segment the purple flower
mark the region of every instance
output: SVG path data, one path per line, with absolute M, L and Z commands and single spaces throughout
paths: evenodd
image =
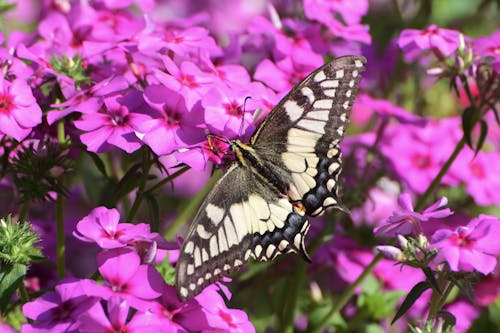
M 479 37 L 473 41 L 472 47 L 476 55 L 479 55 L 481 60 L 487 57 L 491 57 L 493 62 L 493 68 L 496 73 L 500 75 L 500 30 L 498 30 L 490 36 Z
M 268 59 L 264 59 L 256 68 L 254 76 L 255 79 L 261 81 L 278 92 L 286 93 L 301 80 L 305 77 L 314 69 L 321 65 L 322 61 L 321 57 L 308 57 L 302 59 L 302 63 L 295 63 L 291 57 L 286 57 L 274 63 Z
M 36 321 L 32 324 L 27 324 L 23 325 L 23 332 L 39 332 L 43 330 L 54 332 L 69 332 L 76 331 L 78 324 L 77 320 L 79 316 L 88 310 L 99 301 L 98 297 L 88 296 L 86 285 L 86 280 L 68 280 L 60 282 L 55 288 L 55 291 L 46 293 L 37 299 L 27 303 L 23 307 L 23 315 Z
M 353 107 L 353 119 L 357 124 L 364 125 L 368 122 L 370 116 L 375 113 L 382 119 L 394 118 L 402 124 L 410 124 L 421 127 L 425 125 L 426 121 L 425 119 L 410 112 L 403 108 L 397 106 L 386 100 L 373 98 L 366 94 L 362 94 L 357 97 L 356 102 Z
M 500 255 L 500 242 L 498 242 L 498 236 L 500 232 L 500 221 L 497 217 L 485 215 L 481 215 L 477 218 L 471 220 L 467 226 L 463 226 L 458 228 L 453 231 L 448 229 L 441 229 L 435 232 L 431 239 L 430 246 L 439 250 L 434 260 L 435 264 L 447 263 L 452 271 L 462 271 L 469 272 L 476 270 L 484 274 L 489 274 L 494 270 L 497 264 L 496 256 Z
M 197 296 L 196 299 L 203 309 L 209 328 L 203 331 L 213 333 L 222 331 L 226 332 L 243 333 L 248 333 L 255 332 L 255 328 L 253 327 L 252 323 L 248 321 L 248 317 L 246 313 L 240 310 L 227 308 L 220 294 L 215 291 L 217 290 L 209 288 L 201 295 Z
M 0 77 L 0 133 L 14 138 L 20 142 L 31 133 L 33 127 L 41 123 L 42 112 L 34 97 L 30 88 L 24 79 L 16 79 L 11 82 L 4 79 L 3 74 Z
M 79 112 L 91 114 L 97 113 L 102 106 L 103 106 L 106 96 L 110 96 L 119 92 L 127 88 L 128 84 L 124 77 L 119 76 L 117 77 L 107 78 L 84 90 L 68 98 L 68 100 L 63 103 L 51 105 L 54 108 L 62 108 L 62 110 L 57 109 L 49 112 L 47 116 L 47 120 L 49 124 L 53 124 L 58 120 L 74 112 Z
M 96 333 L 121 332 L 126 332 L 135 333 L 151 331 L 155 328 L 158 330 L 160 329 L 159 324 L 155 322 L 154 317 L 143 312 L 139 311 L 130 316 L 130 306 L 127 301 L 117 296 L 112 296 L 107 302 L 107 308 L 105 312 L 100 302 L 96 304 L 90 309 L 79 317 L 80 324 L 78 328 L 79 332 Z
M 75 127 L 86 132 L 80 135 L 81 140 L 87 147 L 89 151 L 100 153 L 107 151 L 113 146 L 119 147 L 128 153 L 131 153 L 140 148 L 142 143 L 135 133 L 134 128 L 151 118 L 143 113 L 149 110 L 142 97 L 142 93 L 136 90 L 132 90 L 123 95 L 116 95 L 103 99 L 106 107 L 105 112 L 100 112 L 88 114 L 83 114 L 80 120 L 74 122 Z
M 150 233 L 150 225 L 142 223 L 135 224 L 125 223 L 119 223 L 119 212 L 115 209 L 109 209 L 105 207 L 97 207 L 87 216 L 78 222 L 73 236 L 85 242 L 95 242 L 99 246 L 104 249 L 122 248 L 128 246 L 134 248 L 141 258 L 142 263 L 150 264 L 154 262 L 161 262 L 165 257 L 168 250 L 178 249 L 178 245 L 174 242 L 168 242 L 157 233 Z
M 244 133 L 246 128 L 254 121 L 252 115 L 255 111 L 251 103 L 246 103 L 246 98 L 255 94 L 255 90 L 251 88 L 254 84 L 250 84 L 244 89 L 239 89 L 227 87 L 223 85 L 218 85 L 209 91 L 203 100 L 202 105 L 205 109 L 205 121 L 212 133 L 217 134 L 222 134 L 230 138 L 233 138 Z M 241 127 L 242 133 L 239 133 Z
M 108 291 L 101 296 L 107 300 L 115 295 L 119 296 L 128 301 L 131 306 L 138 309 L 144 309 L 145 300 L 153 300 L 161 295 L 166 285 L 161 275 L 152 267 L 148 265 L 141 265 L 141 259 L 137 253 L 130 249 L 126 248 L 118 248 L 104 251 L 98 254 L 96 259 L 99 271 L 105 280 Z
M 449 157 L 450 152 L 453 150 L 459 140 L 460 129 L 458 121 L 458 117 L 436 121 L 428 121 L 425 127 L 419 127 L 407 125 L 389 125 L 386 129 L 381 145 L 381 149 L 384 155 L 390 160 L 395 171 L 400 179 L 416 193 L 423 193 L 438 173 L 442 166 Z M 454 185 L 458 184 L 456 178 L 446 175 L 443 179 L 443 183 Z
M 393 237 L 398 234 L 405 235 L 412 234 L 416 236 L 423 231 L 422 230 L 420 223 L 427 221 L 432 218 L 435 219 L 441 219 L 449 216 L 453 214 L 449 208 L 442 209 L 447 203 L 447 199 L 444 197 L 439 200 L 435 203 L 427 208 L 421 213 L 415 212 L 412 204 L 410 195 L 407 193 L 402 193 L 398 199 L 398 203 L 402 210 L 394 211 L 392 216 L 382 221 L 380 226 L 374 229 L 374 232 L 378 235 L 383 235 L 387 237 Z
M 144 133 L 143 141 L 158 155 L 164 155 L 181 148 L 186 148 L 201 142 L 205 139 L 205 134 L 202 128 L 203 118 L 203 111 L 199 103 L 188 109 L 184 97 L 178 93 L 170 89 L 160 85 L 147 86 L 144 93 L 144 97 L 146 101 L 156 112 L 151 120 L 146 121 L 138 126 L 137 130 Z
M 460 41 L 459 40 L 460 33 L 458 31 L 440 28 L 433 24 L 424 30 L 408 29 L 403 30 L 400 35 L 398 41 L 398 45 L 402 50 L 407 61 L 412 61 L 418 57 L 423 51 L 432 51 L 435 56 L 441 61 L 446 57 L 452 54 L 459 46 Z
M 304 12 L 307 17 L 319 21 L 328 27 L 335 37 L 341 37 L 347 40 L 358 41 L 367 44 L 371 42 L 371 37 L 368 32 L 368 27 L 360 24 L 361 17 L 366 14 L 368 7 L 368 1 L 364 0 L 354 2 L 346 0 L 337 1 L 321 0 L 303 0 Z M 336 17 L 339 13 L 343 20 L 348 25 L 343 24 Z
M 466 192 L 472 196 L 476 204 L 483 206 L 496 205 L 500 205 L 500 193 L 498 190 L 500 187 L 500 175 L 498 172 L 498 166 L 500 162 L 500 153 L 496 151 L 486 152 L 481 150 L 475 157 L 473 151 L 469 149 L 463 149 L 456 162 L 452 166 L 450 173 L 464 184 Z
M 105 207 L 97 207 L 87 216 L 78 222 L 76 230 L 73 234 L 76 238 L 86 242 L 94 242 L 103 249 L 108 249 L 124 247 L 131 241 L 144 236 L 150 233 L 150 229 L 149 225 L 141 223 L 139 224 L 119 223 L 120 216 L 117 209 L 109 209 Z

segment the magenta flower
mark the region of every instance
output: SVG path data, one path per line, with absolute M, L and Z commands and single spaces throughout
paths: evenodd
M 308 57 L 302 59 L 302 63 L 295 63 L 291 57 L 287 57 L 280 60 L 275 63 L 265 58 L 257 67 L 255 71 L 254 78 L 264 83 L 278 92 L 286 93 L 295 85 L 301 81 L 305 77 L 314 69 L 323 63 L 321 57 Z
M 500 187 L 500 175 L 498 172 L 498 166 L 500 162 L 500 153 L 496 151 L 487 152 L 481 151 L 475 156 L 471 149 L 464 149 L 461 153 L 451 168 L 450 173 L 464 184 L 466 192 L 471 195 L 477 205 L 483 206 L 500 205 L 500 193 L 498 190 Z
M 492 64 L 494 71 L 498 74 L 500 74 L 500 30 L 496 30 L 491 36 L 480 37 L 474 40 L 472 46 L 475 54 L 480 56 L 481 60 L 487 57 L 492 58 L 493 64 Z
M 383 235 L 387 237 L 393 237 L 398 234 L 403 235 L 413 234 L 415 236 L 422 232 L 421 222 L 427 221 L 430 219 L 441 219 L 449 216 L 454 213 L 448 208 L 441 208 L 447 205 L 447 198 L 443 197 L 435 203 L 427 208 L 421 213 L 415 212 L 412 204 L 410 195 L 408 193 L 404 193 L 399 196 L 398 203 L 402 210 L 394 211 L 392 216 L 382 221 L 380 226 L 374 229 L 374 233 L 378 235 Z
M 459 32 L 454 30 L 440 28 L 433 24 L 424 30 L 408 29 L 403 30 L 400 35 L 398 41 L 398 45 L 402 50 L 407 61 L 412 61 L 418 57 L 423 51 L 432 51 L 435 56 L 441 61 L 446 57 L 452 54 L 459 46 Z
M 76 128 L 86 132 L 80 135 L 81 140 L 86 146 L 89 151 L 100 153 L 108 151 L 114 146 L 118 147 L 130 154 L 141 147 L 142 142 L 135 133 L 134 128 L 152 117 L 145 114 L 149 110 L 142 97 L 142 93 L 136 90 L 131 90 L 123 95 L 116 95 L 103 99 L 106 107 L 104 112 L 88 113 L 83 114 L 80 120 L 74 122 Z
M 196 297 L 196 299 L 203 309 L 205 313 L 207 322 L 210 329 L 204 330 L 204 332 L 221 332 L 247 333 L 256 332 L 251 322 L 249 322 L 247 314 L 239 309 L 228 309 L 219 293 L 217 293 L 215 289 L 207 289 L 203 294 Z
M 126 248 L 112 249 L 99 253 L 96 258 L 98 269 L 105 281 L 105 285 L 108 287 L 108 291 L 101 296 L 108 301 L 114 294 L 126 300 L 133 307 L 139 309 L 144 309 L 145 301 L 155 299 L 161 295 L 166 285 L 161 275 L 152 267 L 148 265 L 141 265 L 141 259 L 137 253 L 130 249 Z
M 11 82 L 4 79 L 3 74 L 0 77 L 0 134 L 4 134 L 20 141 L 27 137 L 31 132 L 33 127 L 41 123 L 42 117 L 42 112 L 33 95 L 31 89 L 24 79 L 16 79 Z
M 74 112 L 79 112 L 91 114 L 98 112 L 103 105 L 106 98 L 104 97 L 113 95 L 127 88 L 128 84 L 124 77 L 118 76 L 102 80 L 89 88 L 67 98 L 69 99 L 63 103 L 51 105 L 54 108 L 62 108 L 62 110 L 56 109 L 49 112 L 47 116 L 47 120 L 49 124 L 53 124 L 58 120 Z
M 425 125 L 426 121 L 425 119 L 412 113 L 401 107 L 396 106 L 387 100 L 373 98 L 366 94 L 360 94 L 357 98 L 356 102 L 353 107 L 354 108 L 353 115 L 357 123 L 363 124 L 367 122 L 370 115 L 374 113 L 378 115 L 381 119 L 394 118 L 401 123 L 406 124 L 410 124 L 421 127 Z
M 435 264 L 447 263 L 452 271 L 461 271 L 470 272 L 474 270 L 484 274 L 489 274 L 494 270 L 497 264 L 496 256 L 500 255 L 500 242 L 498 242 L 498 236 L 500 232 L 500 221 L 497 217 L 485 215 L 482 215 L 470 221 L 468 225 L 460 227 L 454 230 L 442 229 L 435 232 L 431 239 L 430 246 L 439 250 L 434 260 Z
M 203 119 L 203 111 L 199 103 L 188 109 L 184 97 L 178 93 L 170 89 L 160 85 L 147 86 L 144 93 L 144 97 L 146 101 L 156 112 L 152 119 L 137 125 L 137 130 L 145 134 L 142 139 L 157 155 L 164 155 L 172 152 L 178 149 L 185 148 L 201 142 L 205 139 L 205 133 L 202 127 Z
M 214 74 L 203 72 L 194 62 L 184 61 L 178 66 L 173 60 L 165 56 L 162 59 L 167 72 L 166 73 L 157 69 L 153 69 L 154 77 L 151 77 L 151 82 L 154 78 L 168 89 L 173 91 L 183 96 L 187 108 L 190 109 L 201 99 L 210 88 L 215 79 Z
M 354 2 L 346 0 L 337 1 L 321 0 L 303 0 L 304 12 L 307 17 L 319 21 L 328 27 L 335 37 L 341 37 L 347 40 L 354 41 L 358 41 L 367 44 L 371 42 L 371 37 L 368 31 L 368 27 L 360 24 L 361 18 L 366 14 L 368 7 L 368 1 L 364 0 Z M 335 17 L 340 14 L 346 25 Z
M 55 287 L 55 291 L 46 293 L 35 300 L 27 303 L 23 307 L 23 314 L 27 317 L 35 321 L 33 324 L 27 324 L 23 325 L 23 332 L 69 332 L 76 331 L 78 327 L 78 317 L 90 309 L 95 304 L 99 301 L 98 297 L 88 296 L 85 280 L 66 280 L 61 282 Z
M 178 249 L 178 245 L 174 242 L 168 242 L 157 233 L 151 233 L 149 224 L 140 223 L 136 224 L 126 223 L 119 223 L 119 212 L 115 209 L 109 209 L 105 207 L 97 207 L 87 216 L 78 222 L 73 236 L 85 242 L 94 242 L 103 249 L 107 249 L 120 248 L 129 246 L 134 248 L 141 258 L 142 263 L 150 264 L 150 263 L 163 261 L 168 250 Z
M 124 332 L 137 333 L 151 331 L 160 329 L 159 324 L 155 321 L 153 316 L 147 314 L 139 311 L 134 313 L 130 318 L 130 306 L 127 301 L 117 296 L 112 296 L 107 302 L 106 312 L 100 303 L 96 303 L 93 307 L 79 317 L 80 324 L 78 328 L 79 332 L 97 333 L 120 332 Z
M 130 242 L 138 238 L 150 233 L 150 229 L 149 225 L 141 223 L 139 224 L 119 223 L 120 216 L 117 209 L 109 209 L 105 207 L 98 207 L 90 211 L 92 212 L 77 223 L 76 231 L 72 234 L 77 238 L 86 242 L 94 242 L 103 249 L 108 249 L 124 247 Z

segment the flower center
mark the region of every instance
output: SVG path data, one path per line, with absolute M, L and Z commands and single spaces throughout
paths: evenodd
M 481 179 L 485 178 L 485 173 L 483 168 L 480 164 L 476 163 L 472 163 L 470 166 L 471 174 L 477 178 Z
M 473 238 L 469 237 L 469 232 L 468 228 L 460 228 L 458 229 L 456 234 L 453 234 L 450 238 L 451 243 L 458 247 L 463 248 L 469 249 L 473 247 L 475 241 Z
M 191 75 L 182 73 L 180 74 L 180 78 L 179 80 L 181 84 L 190 88 L 193 88 L 198 87 L 198 84 L 195 79 L 193 75 Z
M 226 113 L 232 116 L 240 116 L 243 114 L 243 110 L 240 104 L 235 101 L 230 101 L 232 102 L 223 104 L 224 107 L 226 111 Z
M 165 118 L 164 120 L 167 126 L 170 127 L 176 127 L 180 126 L 181 114 L 171 109 L 167 108 L 164 109 L 165 113 Z
M 231 315 L 221 310 L 219 310 L 219 314 L 222 319 L 231 327 L 236 327 L 236 325 L 232 322 L 232 318 Z
M 4 94 L 0 94 L 0 113 L 9 114 L 10 112 L 14 107 L 12 96 L 5 93 Z
M 431 159 L 429 155 L 419 154 L 421 153 L 416 153 L 412 156 L 412 160 L 415 166 L 420 169 L 424 169 L 430 167 L 431 163 Z

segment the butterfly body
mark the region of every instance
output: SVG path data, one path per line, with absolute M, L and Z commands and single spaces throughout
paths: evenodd
M 218 181 L 201 206 L 191 226 L 183 246 L 176 269 L 176 284 L 180 299 L 189 299 L 199 293 L 204 287 L 236 269 L 250 258 L 262 261 L 272 260 L 279 254 L 293 252 L 301 254 L 305 259 L 309 259 L 304 246 L 304 239 L 310 225 L 307 217 L 321 215 L 327 208 L 342 208 L 339 198 L 337 183 L 341 168 L 341 153 L 339 145 L 347 128 L 350 112 L 366 60 L 358 55 L 338 58 L 314 71 L 293 89 L 271 112 L 260 125 L 247 144 L 237 140 L 228 142 L 236 158 L 222 178 Z

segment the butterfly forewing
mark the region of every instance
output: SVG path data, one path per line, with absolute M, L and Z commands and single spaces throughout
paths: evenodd
M 309 228 L 308 216 L 321 215 L 328 207 L 340 207 L 337 183 L 341 168 L 341 154 L 339 145 L 347 128 L 351 110 L 366 60 L 360 56 L 348 56 L 338 58 L 314 71 L 291 91 L 264 120 L 246 146 L 237 140 L 230 143 L 237 159 L 210 192 L 198 211 L 185 240 L 176 268 L 176 284 L 180 299 L 190 299 L 208 285 L 242 265 L 250 257 L 263 261 L 273 259 L 281 253 L 298 252 L 308 260 L 304 245 L 304 238 Z
M 347 128 L 352 107 L 356 95 L 366 59 L 360 56 L 348 56 L 338 58 L 314 71 L 291 91 L 266 118 L 251 139 L 254 148 L 263 160 L 273 164 L 291 183 L 287 194 L 293 201 L 298 201 L 304 204 L 307 215 L 315 216 L 321 214 L 329 207 L 341 207 L 337 192 L 338 177 L 341 171 L 341 154 L 339 145 Z

